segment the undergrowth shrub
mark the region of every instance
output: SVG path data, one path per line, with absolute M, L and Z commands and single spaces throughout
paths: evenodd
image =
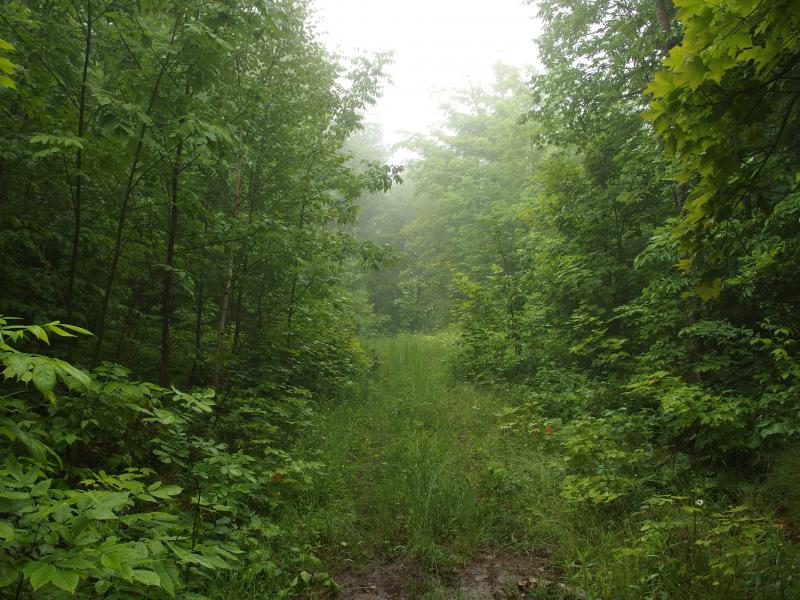
M 789 598 L 800 592 L 797 577 L 798 562 L 796 553 L 784 540 L 774 522 L 745 505 L 717 508 L 706 501 L 701 494 L 694 497 L 665 495 L 652 495 L 642 504 L 640 512 L 639 537 L 617 551 L 619 560 L 625 562 L 635 561 L 639 573 L 641 589 L 650 597 Z
M 797 407 L 788 399 L 795 389 L 790 371 L 783 386 L 768 383 L 759 395 L 747 395 L 735 389 L 712 386 L 708 380 L 692 382 L 664 371 L 643 372 L 619 383 L 596 382 L 587 377 L 541 377 L 506 388 L 512 403 L 498 414 L 502 429 L 542 448 L 559 478 L 560 493 L 576 522 L 595 528 L 598 520 L 616 531 L 617 546 L 609 562 L 579 559 L 573 566 L 580 571 L 584 585 L 605 585 L 623 598 L 789 598 L 800 594 L 797 547 L 786 534 L 794 525 L 781 525 L 765 501 L 746 484 L 756 476 L 754 466 L 798 431 Z M 780 498 L 792 498 L 791 483 L 778 486 L 773 479 L 770 487 L 778 492 L 772 506 L 781 509 Z M 796 474 L 783 469 L 787 483 L 796 479 Z
M 201 598 L 205 592 L 216 597 L 215 586 L 228 570 L 240 576 L 270 580 L 276 595 L 294 593 L 308 585 L 328 581 L 311 549 L 294 548 L 292 533 L 277 526 L 275 515 L 287 501 L 310 486 L 321 465 L 295 458 L 290 451 L 292 439 L 314 416 L 309 392 L 299 387 L 282 386 L 219 397 L 211 390 L 181 391 L 131 379 L 131 372 L 119 365 L 106 363 L 87 371 L 60 359 L 30 351 L 36 342 L 49 343 L 50 338 L 89 334 L 86 330 L 56 322 L 40 326 L 17 325 L 7 318 L 0 318 L 0 360 L 5 380 L 0 397 L 0 430 L 6 442 L 0 449 L 0 585 L 5 598 L 57 598 L 67 594 L 102 598 L 160 597 Z

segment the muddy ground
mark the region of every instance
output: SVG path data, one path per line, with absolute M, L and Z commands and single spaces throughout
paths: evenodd
M 485 552 L 461 567 L 435 573 L 427 573 L 412 561 L 395 560 L 391 561 L 376 559 L 361 571 L 345 571 L 335 577 L 341 588 L 336 598 L 350 600 L 409 600 L 427 598 L 449 598 L 455 600 L 490 600 L 524 598 L 578 600 L 581 596 L 558 582 L 558 576 L 550 569 L 545 555 L 523 556 L 519 555 Z

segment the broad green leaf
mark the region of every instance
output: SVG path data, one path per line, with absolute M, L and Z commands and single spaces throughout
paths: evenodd
M 97 565 L 93 561 L 77 556 L 71 556 L 67 558 L 56 560 L 56 565 L 61 568 L 78 571 L 93 569 Z
M 123 565 L 120 558 L 119 553 L 112 551 L 101 553 L 100 561 L 103 566 L 114 569 L 118 569 Z
M 40 496 L 47 492 L 50 488 L 52 483 L 52 479 L 46 479 L 38 483 L 31 488 L 31 496 L 36 497 Z
M 158 574 L 161 586 L 171 598 L 175 596 L 175 590 L 180 584 L 179 576 L 173 564 L 165 561 L 155 561 L 152 566 L 153 570 Z
M 58 360 L 54 360 L 55 364 L 65 373 L 77 381 L 82 387 L 89 387 L 91 380 L 87 373 L 79 369 L 64 361 Z
M 54 586 L 73 594 L 79 582 L 79 574 L 74 572 L 60 569 L 57 569 L 51 576 L 50 581 Z
M 66 331 L 57 325 L 55 324 L 48 324 L 46 326 L 48 330 L 62 337 L 77 337 L 72 334 Z
M 38 339 L 48 344 L 50 343 L 45 331 L 42 327 L 33 325 L 28 328 Z
M 35 386 L 43 396 L 49 399 L 52 392 L 56 384 L 56 372 L 52 364 L 48 362 L 40 362 L 34 367 L 32 380 Z
M 214 557 L 208 557 L 192 552 L 174 544 L 167 542 L 167 544 L 177 557 L 181 561 L 192 564 L 197 564 L 212 569 L 216 567 Z
M 52 576 L 57 572 L 57 568 L 53 565 L 48 563 L 36 563 L 30 570 L 28 575 L 32 587 L 34 591 L 51 581 Z
M 13 541 L 16 537 L 14 528 L 6 521 L 0 521 L 0 537 L 8 541 Z
M 760 434 L 762 438 L 765 438 L 772 435 L 783 435 L 789 432 L 789 429 L 785 423 L 775 423 L 766 427 L 765 427 L 760 430 Z
M 95 501 L 98 506 L 109 509 L 114 509 L 129 505 L 131 504 L 130 495 L 128 492 L 104 492 Z
M 137 581 L 146 585 L 161 587 L 161 581 L 160 577 L 156 572 L 147 570 L 137 569 L 133 569 L 131 572 L 133 578 Z
M 7 368 L 3 373 L 6 378 L 13 377 L 20 379 L 29 371 L 33 364 L 28 355 L 21 353 L 11 353 L 3 356 L 3 361 Z
M 15 66 L 11 61 L 4 57 L 0 56 L 0 71 L 10 74 L 14 72 Z
M 164 499 L 180 494 L 182 491 L 182 487 L 175 485 L 167 485 L 165 486 L 148 490 L 150 494 L 154 497 Z
M 59 326 L 63 328 L 80 334 L 87 335 L 93 335 L 91 332 L 85 329 L 78 326 L 68 324 L 58 323 Z
M 705 302 L 719 297 L 721 290 L 721 279 L 716 278 L 710 282 L 704 282 L 698 285 L 695 289 L 696 294 Z

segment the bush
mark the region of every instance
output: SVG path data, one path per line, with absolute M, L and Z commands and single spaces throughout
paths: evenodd
M 108 363 L 86 371 L 54 357 L 18 350 L 38 340 L 49 344 L 49 336 L 86 335 L 86 330 L 55 322 L 40 326 L 13 325 L 9 319 L 0 319 L 0 362 L 4 365 L 5 389 L 0 398 L 0 431 L 9 442 L 0 451 L 0 539 L 0 584 L 17 597 L 33 594 L 38 598 L 58 597 L 62 593 L 101 594 L 108 598 L 198 596 L 219 574 L 231 569 L 247 570 L 250 562 L 280 575 L 280 586 L 299 589 L 313 578 L 297 575 L 315 561 L 271 554 L 277 537 L 292 535 L 279 529 L 270 516 L 285 502 L 284 498 L 308 486 L 320 465 L 295 459 L 287 450 L 292 433 L 313 417 L 308 394 L 301 389 L 285 389 L 268 400 L 253 393 L 239 397 L 217 398 L 212 390 L 181 391 L 132 380 L 128 369 Z

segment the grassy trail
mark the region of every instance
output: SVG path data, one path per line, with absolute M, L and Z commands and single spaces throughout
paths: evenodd
M 318 432 L 308 438 L 309 450 L 327 464 L 326 475 L 298 505 L 294 525 L 304 530 L 303 538 L 314 539 L 316 550 L 323 558 L 323 565 L 343 587 L 340 598 L 495 598 L 502 587 L 510 594 L 506 580 L 517 580 L 528 576 L 549 577 L 545 547 L 559 538 L 559 526 L 553 510 L 560 504 L 556 483 L 534 451 L 500 432 L 495 415 L 503 404 L 497 398 L 464 384 L 451 381 L 446 363 L 451 353 L 450 341 L 443 337 L 402 335 L 371 342 L 369 350 L 377 356 L 377 373 L 355 396 L 344 400 L 325 415 Z
M 289 488 L 274 516 L 274 544 L 264 551 L 272 566 L 245 577 L 236 574 L 211 597 L 229 600 L 291 598 L 365 600 L 486 600 L 504 598 L 640 600 L 644 598 L 794 598 L 781 588 L 741 587 L 739 596 L 692 580 L 716 554 L 700 554 L 695 544 L 680 544 L 691 535 L 697 535 L 697 520 L 686 530 L 684 512 L 670 513 L 651 527 L 646 520 L 660 518 L 652 510 L 643 516 L 639 506 L 597 508 L 568 506 L 560 492 L 562 471 L 548 444 L 536 443 L 524 430 L 504 431 L 499 413 L 510 401 L 453 379 L 449 374 L 454 342 L 444 336 L 401 335 L 370 341 L 368 349 L 377 359 L 376 372 L 341 398 L 329 403 L 294 451 L 304 462 L 324 465 L 301 488 Z M 641 539 L 645 526 L 661 536 L 660 524 L 677 522 L 673 539 L 666 535 L 642 557 L 623 551 Z M 758 544 L 778 544 L 778 568 L 783 569 L 782 539 L 759 536 Z M 720 547 L 725 553 L 740 546 L 735 530 Z M 718 515 L 711 514 L 706 529 L 716 536 Z M 792 481 L 794 466 L 783 477 Z M 794 587 L 792 575 L 785 580 Z

